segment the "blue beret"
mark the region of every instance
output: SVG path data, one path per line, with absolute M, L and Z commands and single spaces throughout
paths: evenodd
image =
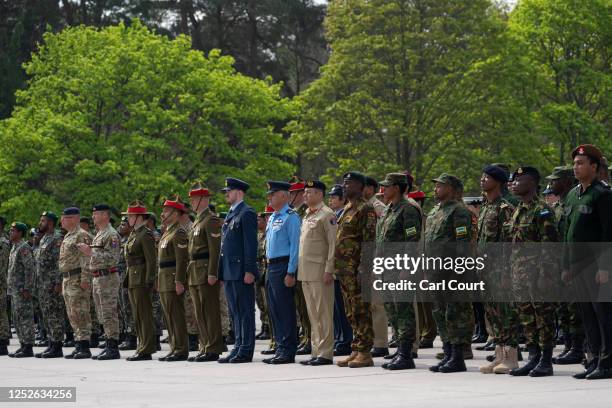
M 64 215 L 80 215 L 80 209 L 77 207 L 68 207 L 64 209 L 62 213 Z
M 486 165 L 488 166 L 484 167 L 483 172 L 484 173 L 490 176 L 494 179 L 499 182 L 504 183 L 508 182 L 509 176 L 508 172 L 506 171 L 502 168 L 498 166 L 494 165 Z
M 241 190 L 246 192 L 249 188 L 249 184 L 239 179 L 233 178 L 229 178 L 229 177 L 225 179 L 225 187 L 221 190 L 225 192 L 235 189 Z
M 98 211 L 108 211 L 111 209 L 109 205 L 108 204 L 100 203 L 102 204 L 97 204 L 93 206 L 92 210 L 93 212 Z

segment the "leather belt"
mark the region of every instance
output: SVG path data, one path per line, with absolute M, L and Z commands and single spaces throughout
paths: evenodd
M 190 256 L 190 260 L 192 261 L 204 259 L 209 259 L 209 254 L 208 252 L 204 252 L 202 253 L 197 253 Z
M 177 266 L 176 265 L 176 261 L 174 260 L 170 260 L 172 261 L 165 261 L 159 262 L 159 268 L 163 269 L 164 268 L 168 268 Z
M 290 258 L 289 256 L 286 256 L 282 257 L 272 258 L 268 259 L 268 264 L 272 264 L 287 263 L 289 262 Z
M 93 277 L 97 277 L 109 275 L 113 273 L 117 273 L 118 272 L 118 268 L 116 267 L 110 267 L 112 268 L 102 269 L 96 270 L 92 272 Z
M 75 268 L 77 269 L 73 269 L 67 272 L 62 272 L 63 279 L 64 278 L 68 278 L 72 276 L 77 275 L 81 273 L 81 268 Z
M 145 258 L 139 257 L 135 257 L 133 258 L 127 258 L 127 265 L 130 266 L 135 266 L 145 264 L 146 261 Z

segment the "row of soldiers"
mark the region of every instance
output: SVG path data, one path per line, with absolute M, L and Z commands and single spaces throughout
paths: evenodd
M 463 182 L 453 175 L 443 174 L 434 180 L 434 195 L 438 202 L 425 219 L 420 204 L 409 195 L 413 180 L 404 173 L 390 173 L 382 182 L 381 201 L 364 193 L 377 183 L 358 172 L 345 173 L 342 185 L 332 188 L 328 206 L 323 203 L 327 189 L 322 181 L 312 180 L 300 185 L 277 181 L 268 181 L 269 210 L 260 215 L 259 228 L 256 212 L 243 201 L 249 183 L 229 177 L 223 190 L 231 211 L 223 219 L 209 209 L 209 190 L 197 183 L 188 194 L 197 218 L 189 229 L 178 222 L 188 209 L 179 199 L 165 201 L 161 218 L 166 228 L 156 247 L 154 234 L 146 225 L 148 214 L 142 202 L 131 203 L 126 214 L 132 230 L 125 247 L 129 293 L 138 335 L 138 350 L 129 360 L 150 360 L 155 350 L 151 293 L 159 293 L 170 340 L 170 351 L 160 361 L 217 361 L 224 364 L 252 362 L 255 337 L 254 313 L 256 296 L 274 342 L 264 363 L 276 365 L 294 363 L 296 354 L 310 353 L 311 357 L 300 364 L 313 366 L 333 364 L 333 355 L 349 354 L 335 365 L 354 368 L 372 366 L 375 353 L 387 347 L 387 320 L 392 328 L 399 347 L 382 366 L 388 370 L 414 369 L 414 350 L 427 344 L 420 327 L 427 325 L 427 305 L 419 305 L 424 310 L 417 336 L 417 316 L 421 311 L 410 302 L 366 302 L 361 284 L 361 254 L 364 242 L 425 242 L 425 246 L 443 242 L 559 242 L 609 242 L 612 238 L 612 192 L 599 175 L 604 162 L 602 152 L 593 145 L 580 145 L 572 152 L 573 172 L 578 184 L 564 192 L 552 185 L 560 199 L 553 210 L 539 196 L 540 173 L 533 167 L 520 167 L 511 174 L 499 164 L 484 167 L 481 182 L 484 202 L 477 215 L 462 202 Z M 481 367 L 481 372 L 535 377 L 552 375 L 556 304 L 523 302 L 484 304 L 496 351 L 490 364 Z M 63 227 L 68 231 L 60 247 L 60 269 L 64 275 L 63 289 L 74 275 L 80 289 L 88 286 L 89 273 L 93 276 L 94 302 L 107 336 L 107 348 L 97 359 L 118 358 L 116 321 L 118 279 L 115 271 L 121 246 L 117 234 L 108 223 L 109 206 L 101 205 L 93 208 L 98 233 L 91 243 L 84 238 L 70 239 L 72 233 L 85 237 L 68 223 Z M 474 312 L 470 302 L 435 302 L 432 316 L 444 346 L 441 361 L 429 370 L 442 373 L 465 371 L 465 360 L 474 329 Z M 592 379 L 612 377 L 612 316 L 609 304 L 593 302 L 573 305 L 583 320 L 589 354 L 586 370 L 574 377 Z M 235 336 L 234 349 L 221 359 L 220 281 L 225 293 Z M 193 301 L 200 343 L 199 353 L 189 358 L 183 296 L 188 289 Z M 609 272 L 601 264 L 597 270 L 582 271 L 578 276 L 569 269 L 563 273 L 563 280 L 588 279 L 598 284 L 606 283 Z M 529 358 L 521 368 L 518 363 L 518 323 L 523 326 Z M 15 272 L 13 250 L 19 253 L 19 224 L 13 224 L 9 280 Z M 510 259 L 513 280 L 522 281 L 527 270 L 523 259 Z M 17 285 L 10 294 L 21 295 L 14 308 L 18 317 L 25 290 Z M 62 224 L 78 211 L 70 207 L 63 212 Z M 298 344 L 298 319 L 303 330 L 303 344 Z M 549 179 L 561 180 L 559 169 Z M 350 350 L 342 349 L 350 340 Z M 63 256 L 73 262 L 62 263 Z

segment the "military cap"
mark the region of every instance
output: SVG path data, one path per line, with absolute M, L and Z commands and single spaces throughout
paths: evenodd
M 22 232 L 22 234 L 26 234 L 28 229 L 27 225 L 25 223 L 19 222 L 14 222 L 11 224 L 11 228 L 14 229 L 18 230 Z
M 59 219 L 57 215 L 54 212 L 50 211 L 45 211 L 40 215 L 46 218 L 51 220 L 55 223 L 57 223 L 58 219 Z
M 558 166 L 553 169 L 553 170 L 552 174 L 546 177 L 544 177 L 548 180 L 552 180 L 568 178 L 574 178 L 574 174 L 573 169 L 571 166 Z
M 110 211 L 111 209 L 111 208 L 108 204 L 102 203 L 93 205 L 92 212 L 101 211 Z
M 539 171 L 535 168 L 530 166 L 525 166 L 521 167 L 518 167 L 516 171 L 514 173 L 514 178 L 524 175 L 528 175 L 535 179 L 538 183 L 540 180 L 540 175 Z
M 367 182 L 367 179 L 365 175 L 359 172 L 353 171 L 352 171 L 345 173 L 343 176 L 343 180 L 348 181 L 346 180 L 351 180 L 359 182 L 363 185 L 365 186 Z
M 571 155 L 573 159 L 576 155 L 584 155 L 590 157 L 595 160 L 601 163 L 603 155 L 600 149 L 595 146 L 591 144 L 581 144 L 572 151 Z
M 410 192 L 408 193 L 408 197 L 413 199 L 416 200 L 423 199 L 423 201 L 426 197 L 425 193 L 422 191 L 413 191 L 415 192 Z
M 127 215 L 131 214 L 136 215 L 147 215 L 148 213 L 146 208 L 143 203 L 137 200 L 135 201 L 134 201 L 129 204 L 126 212 L 122 212 L 123 215 Z
M 374 187 L 374 189 L 378 188 L 378 183 L 374 178 L 367 176 L 366 177 L 366 181 L 365 185 L 368 186 Z
M 322 182 L 318 180 L 309 180 L 305 182 L 305 187 L 308 188 L 313 188 L 318 189 L 324 192 L 322 193 L 325 193 L 326 189 L 326 185 Z
M 80 215 L 80 209 L 77 207 L 68 207 L 63 209 L 62 214 L 63 215 L 69 216 L 70 215 Z
M 197 183 L 193 184 L 189 192 L 189 197 L 209 197 L 210 195 L 209 190 L 203 186 L 200 182 L 195 182 Z
M 265 206 L 263 211 L 260 214 L 259 212 L 259 216 L 263 216 L 274 213 L 276 211 L 270 206 Z
M 408 179 L 406 174 L 402 173 L 389 173 L 386 175 L 384 180 L 379 182 L 380 185 L 385 187 L 395 185 L 407 185 L 408 183 Z
M 294 176 L 290 182 L 290 186 L 289 190 L 290 192 L 297 191 L 301 191 L 305 189 L 305 182 L 298 177 L 299 176 Z
M 344 196 L 344 192 L 342 186 L 338 184 L 335 184 L 328 193 L 328 195 L 333 196 L 337 196 L 342 197 Z
M 183 202 L 181 202 L 179 197 L 174 197 L 174 199 L 166 199 L 163 204 L 163 207 L 168 207 L 173 208 L 185 213 L 189 211 Z
M 507 172 L 509 173 L 510 171 L 510 166 L 505 163 L 492 163 L 491 165 L 499 167 L 503 169 Z
M 484 173 L 490 176 L 494 179 L 499 182 L 504 183 L 508 182 L 509 177 L 509 173 L 506 170 L 499 166 L 493 165 L 488 165 L 483 168 L 483 173 Z
M 291 184 L 287 182 L 279 181 L 274 181 L 270 180 L 268 181 L 267 182 L 267 194 L 271 194 L 276 192 L 279 191 L 289 191 Z
M 83 217 L 80 217 L 80 222 L 83 223 L 89 223 L 91 221 L 90 217 L 85 216 L 81 216 Z
M 225 179 L 225 187 L 221 190 L 225 192 L 232 190 L 236 190 L 235 189 L 244 191 L 245 192 L 250 188 L 249 184 L 239 179 L 233 178 L 229 178 L 229 177 Z
M 453 175 L 446 173 L 442 173 L 438 178 L 432 179 L 433 183 L 438 182 L 443 184 L 447 184 L 454 188 L 455 189 L 461 189 L 463 188 L 463 184 L 461 180 L 457 177 Z

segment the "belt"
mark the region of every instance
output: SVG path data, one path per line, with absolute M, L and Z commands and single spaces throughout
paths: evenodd
M 118 268 L 116 267 L 110 267 L 112 268 L 102 269 L 96 270 L 92 272 L 93 277 L 97 277 L 109 275 L 113 273 L 117 273 L 118 272 Z
M 175 267 L 176 265 L 176 261 L 174 260 L 170 260 L 172 261 L 163 261 L 159 262 L 159 268 L 164 268 Z
M 289 256 L 282 256 L 284 257 L 280 257 L 272 258 L 268 259 L 268 264 L 275 264 L 284 263 L 288 263 L 290 258 Z
M 127 258 L 127 265 L 130 266 L 135 266 L 145 264 L 145 258 L 139 257 L 136 257 L 132 258 Z
M 81 273 L 81 268 L 77 268 L 64 273 L 63 271 L 62 275 L 64 278 L 68 278 L 72 276 L 77 275 Z
M 209 254 L 208 252 L 204 252 L 202 253 L 197 253 L 190 256 L 190 260 L 192 261 L 204 259 L 209 259 Z

